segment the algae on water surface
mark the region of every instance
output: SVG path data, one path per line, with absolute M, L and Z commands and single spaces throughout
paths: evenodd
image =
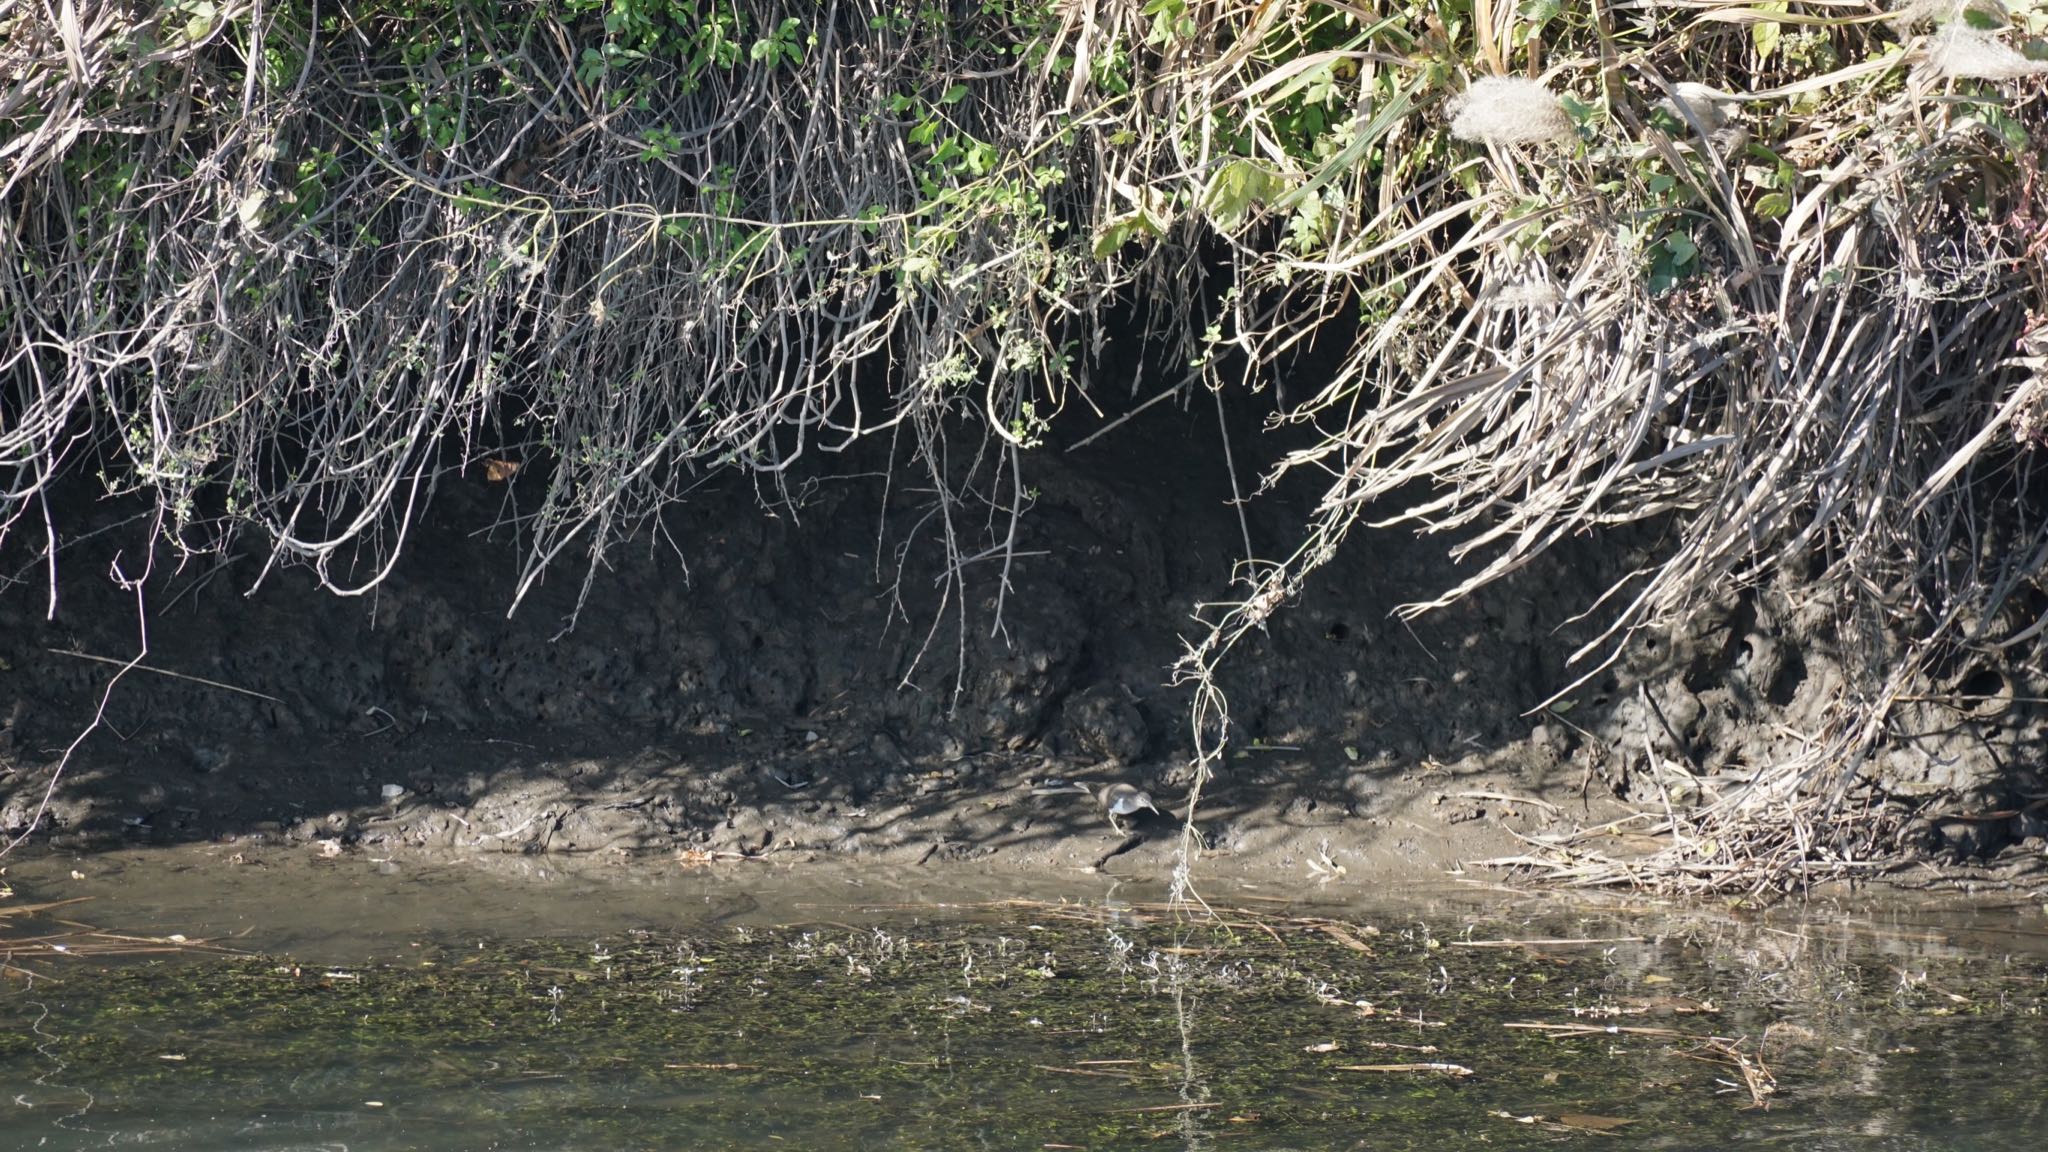
M 1831 1147 L 1992 1147 L 2048 1121 L 2043 958 L 1953 956 L 1912 941 L 1744 930 L 1710 918 L 1645 927 L 1606 917 L 1559 924 L 1364 922 L 1227 913 L 1221 923 L 1178 926 L 1143 909 L 1053 905 L 883 926 L 729 931 L 710 937 L 641 932 L 600 940 L 422 942 L 407 963 L 325 968 L 267 956 L 29 965 L 62 983 L 12 970 L 0 1000 L 0 1093 L 19 1105 L 0 1119 L 0 1135 L 54 1149 L 137 1139 L 187 1146 L 271 1148 L 342 1138 L 351 1149 L 622 1148 L 1288 1147 L 1428 1149 L 1472 1142 L 1515 1149 L 1608 1135 L 1657 1146 L 1712 1147 L 1804 1133 Z

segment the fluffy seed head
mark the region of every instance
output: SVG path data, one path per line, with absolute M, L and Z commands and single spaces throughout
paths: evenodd
M 2048 62 L 2031 60 L 2019 52 L 1987 33 L 1956 23 L 1947 26 L 1927 43 L 1924 66 L 1943 76 L 1962 79 L 1966 78 L 2008 80 L 2048 72 Z
M 1944 25 L 1956 22 L 1967 13 L 1975 13 L 1991 22 L 2002 24 L 2010 18 L 2008 12 L 2001 0 L 1902 0 L 1892 8 L 1890 20 L 1903 29 L 1925 24 Z
M 1494 306 L 1501 309 L 1518 308 L 1532 309 L 1550 307 L 1563 302 L 1563 295 L 1554 285 L 1541 281 L 1531 281 L 1502 287 L 1493 297 Z
M 1490 76 L 1475 80 L 1467 90 L 1448 103 L 1452 134 L 1459 139 L 1498 145 L 1541 142 L 1570 136 L 1573 125 L 1554 94 L 1541 84 L 1527 78 Z

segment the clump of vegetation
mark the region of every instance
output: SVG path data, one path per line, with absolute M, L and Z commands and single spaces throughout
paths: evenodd
M 540 462 L 552 471 L 544 503 L 521 523 L 529 554 L 522 594 L 555 557 L 578 548 L 591 563 L 709 469 L 742 469 L 775 489 L 797 459 L 879 433 L 902 436 L 934 470 L 959 412 L 1020 444 L 1031 434 L 1030 398 L 1063 372 L 1064 348 L 1045 342 L 1057 314 L 1089 314 L 1103 293 L 1061 234 L 1100 138 L 1054 131 L 1050 113 L 1066 95 L 1045 13 L 1030 5 L 989 5 L 964 26 L 937 8 L 866 2 L 788 5 L 747 0 L 522 0 L 334 5 L 180 2 L 104 7 L 89 25 L 37 5 L 8 18 L 7 278 L 0 304 L 13 347 L 11 419 L 0 458 L 18 477 L 7 498 L 10 527 L 64 467 L 100 467 L 111 489 L 156 492 L 167 538 L 186 550 L 219 550 L 235 533 L 260 532 L 277 560 L 309 563 L 336 593 L 362 593 L 382 580 L 437 481 L 453 469 Z M 890 410 L 863 411 L 851 390 L 860 365 L 887 359 L 901 379 Z
M 1872 834 L 1818 851 L 1796 831 L 1843 800 L 1896 700 L 1969 651 L 2008 651 L 2039 634 L 2018 600 L 2048 562 L 2034 463 L 2044 443 L 2039 105 L 2018 82 L 2040 69 L 2048 14 L 2032 3 L 1565 5 L 1546 0 L 1340 2 L 765 0 L 385 0 L 355 5 L 168 0 L 92 9 L 28 4 L 0 18 L 0 328 L 6 331 L 0 534 L 49 529 L 42 493 L 68 470 L 155 495 L 166 540 L 202 553 L 250 531 L 345 595 L 377 586 L 441 477 L 458 468 L 544 466 L 546 497 L 523 518 L 526 589 L 568 551 L 587 567 L 710 470 L 753 474 L 772 500 L 797 460 L 885 435 L 899 467 L 924 473 L 956 600 L 966 558 L 1005 554 L 1027 501 L 1027 454 L 1081 390 L 1110 305 L 1139 300 L 1151 348 L 1192 370 L 1174 389 L 1268 386 L 1310 336 L 1349 341 L 1337 371 L 1279 408 L 1320 435 L 1266 474 L 1320 473 L 1325 495 L 1296 553 L 1240 573 L 1246 592 L 1187 653 L 1200 762 L 1213 763 L 1227 727 L 1211 671 L 1367 522 L 1449 534 L 1476 570 L 1420 613 L 1503 577 L 1566 536 L 1629 521 L 1666 524 L 1671 547 L 1601 601 L 1607 629 L 1579 655 L 1591 675 L 1631 637 L 1735 590 L 1775 580 L 1829 617 L 1864 668 L 1827 729 L 1743 796 L 1694 811 L 1669 874 L 1709 887 L 1819 869 L 1872 848 Z M 854 385 L 881 372 L 888 402 L 866 405 Z
M 1188 658 L 1197 681 L 1366 521 L 1460 535 L 1453 554 L 1478 562 L 1473 576 L 1410 613 L 1438 607 L 1512 571 L 1567 535 L 1627 521 L 1668 524 L 1673 545 L 1602 600 L 1606 630 L 1577 654 L 1591 677 L 1639 630 L 1672 622 L 1732 591 L 1773 582 L 1833 624 L 1862 674 L 1802 756 L 1761 771 L 1759 786 L 1674 819 L 1673 848 L 1641 873 L 1690 887 L 1748 889 L 1840 870 L 1875 851 L 1884 821 L 1849 822 L 1847 836 L 1810 836 L 1821 815 L 1840 813 L 1863 761 L 1883 739 L 1891 706 L 1963 650 L 2020 646 L 2037 627 L 2012 596 L 2038 580 L 2046 541 L 2034 472 L 2045 393 L 2035 358 L 2013 355 L 2039 326 L 2038 107 L 1987 82 L 2018 74 L 1959 67 L 1957 35 L 2023 56 L 2043 18 L 1968 3 L 1885 12 L 1710 4 L 1621 19 L 1602 8 L 1477 3 L 1420 24 L 1431 31 L 1357 64 L 1380 75 L 1374 108 L 1399 108 L 1476 74 L 1445 138 L 1423 115 L 1357 125 L 1379 163 L 1345 167 L 1341 196 L 1318 195 L 1330 239 L 1310 256 L 1279 245 L 1246 277 L 1321 294 L 1339 277 L 1369 321 L 1334 380 L 1295 413 L 1329 430 L 1317 447 L 1284 458 L 1277 470 L 1317 469 L 1330 478 L 1312 533 Z M 1541 79 L 1578 127 L 1567 146 L 1550 145 L 1549 111 L 1512 72 Z M 1198 707 L 1214 719 L 1222 701 L 1206 692 Z M 1445 66 L 1438 73 L 1416 62 L 1418 47 Z M 1311 185 L 1326 167 L 1283 175 Z

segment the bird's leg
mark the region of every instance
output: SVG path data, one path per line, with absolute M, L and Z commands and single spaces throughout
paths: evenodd
M 1109 811 L 1107 815 L 1113 831 L 1117 835 L 1121 836 L 1126 833 L 1119 823 L 1115 811 Z

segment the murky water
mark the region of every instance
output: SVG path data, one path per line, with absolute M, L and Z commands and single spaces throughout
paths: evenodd
M 1098 885 L 1093 897 L 916 908 L 905 882 L 863 880 L 828 908 L 816 889 L 776 920 L 749 898 L 744 917 L 673 912 L 772 881 L 729 874 L 678 880 L 654 905 L 538 918 L 563 932 L 479 932 L 519 920 L 480 895 L 442 921 L 398 913 L 386 924 L 344 902 L 330 916 L 359 917 L 354 957 L 307 930 L 327 893 L 313 884 L 294 957 L 163 950 L 176 943 L 61 923 L 91 906 L 105 927 L 111 903 L 8 914 L 45 889 L 0 902 L 0 1148 L 161 1147 L 222 1150 L 1155 1148 L 1354 1149 L 1544 1148 L 1594 1142 L 1686 1150 L 1795 1144 L 1805 1150 L 2033 1147 L 2048 1125 L 2048 965 L 2038 909 L 1878 924 L 1837 913 L 1745 923 L 1722 914 L 1634 904 L 1438 894 L 1375 907 L 1292 904 L 1248 889 L 1216 894 L 1217 920 L 1188 922 Z M 177 909 L 144 898 L 127 915 L 154 922 Z M 397 889 L 351 878 L 372 909 Z M 255 931 L 240 944 L 277 948 Z

